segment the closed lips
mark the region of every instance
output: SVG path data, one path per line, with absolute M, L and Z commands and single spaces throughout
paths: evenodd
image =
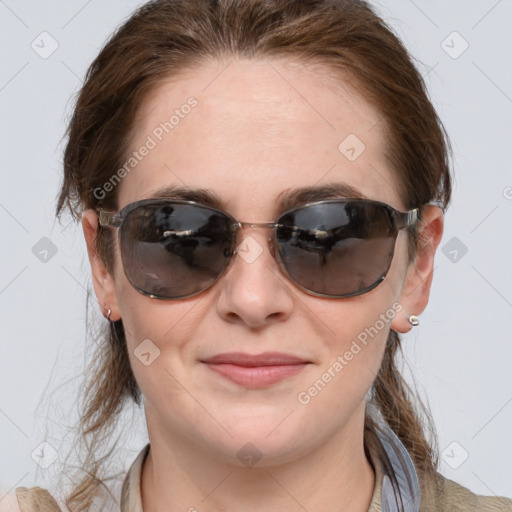
M 252 355 L 244 353 L 224 353 L 202 360 L 202 362 L 212 364 L 231 364 L 241 366 L 250 367 L 273 366 L 290 365 L 305 364 L 310 362 L 295 356 L 283 353 L 273 353 L 269 352 L 265 353 Z
M 291 355 L 282 353 L 268 352 L 253 355 L 245 353 L 233 353 L 219 354 L 202 361 L 211 370 L 234 383 L 245 388 L 260 389 L 276 384 L 302 371 L 311 362 Z

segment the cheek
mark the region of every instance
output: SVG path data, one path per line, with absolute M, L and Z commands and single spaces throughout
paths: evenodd
M 363 295 L 332 303 L 316 303 L 319 307 L 311 309 L 330 333 L 323 336 L 325 351 L 316 376 L 317 380 L 311 382 L 312 390 L 302 390 L 310 397 L 328 387 L 333 391 L 332 395 L 343 396 L 349 399 L 360 400 L 365 396 L 379 370 L 393 320 L 400 313 L 402 306 L 396 299 L 397 285 L 385 280 L 377 288 Z M 321 393 L 325 395 L 331 395 L 331 393 Z
M 163 388 L 167 394 L 174 388 L 179 389 L 179 384 L 171 376 L 175 376 L 179 381 L 183 380 L 182 362 L 191 358 L 191 346 L 187 342 L 194 334 L 194 330 L 200 322 L 200 307 L 195 307 L 195 298 L 188 301 L 168 301 L 150 298 L 140 293 L 131 286 L 121 269 L 121 274 L 116 276 L 116 291 L 125 333 L 128 353 L 135 377 L 145 396 L 161 395 Z

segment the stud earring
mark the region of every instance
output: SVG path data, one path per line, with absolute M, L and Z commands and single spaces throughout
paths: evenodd
M 110 322 L 110 318 L 112 310 L 110 309 L 108 309 L 107 315 L 106 317 L 109 322 Z
M 413 326 L 415 326 L 419 325 L 419 321 L 418 317 L 414 315 L 410 315 L 408 319 L 409 323 Z

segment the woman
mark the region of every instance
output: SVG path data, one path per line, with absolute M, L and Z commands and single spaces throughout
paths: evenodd
M 88 450 L 81 478 L 65 499 L 68 510 L 107 510 L 118 500 L 121 511 L 196 510 L 310 510 L 369 511 L 512 510 L 511 499 L 479 496 L 437 473 L 437 450 L 424 427 L 394 362 L 400 335 L 414 327 L 428 302 L 435 254 L 443 233 L 443 215 L 452 196 L 447 139 L 419 74 L 401 43 L 365 2 L 358 1 L 160 0 L 142 6 L 114 35 L 91 66 L 70 122 L 57 215 L 67 208 L 82 221 L 96 297 L 110 328 L 86 393 L 81 429 Z M 122 492 L 108 502 L 100 447 L 127 399 L 144 404 L 149 440 L 123 480 Z M 16 489 L 21 511 L 63 509 L 43 489 Z

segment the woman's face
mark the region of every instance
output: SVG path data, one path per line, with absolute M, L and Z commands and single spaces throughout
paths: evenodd
M 420 313 L 428 299 L 428 286 L 419 282 L 428 275 L 428 264 L 421 275 L 407 260 L 407 239 L 404 229 L 398 235 L 394 257 L 387 278 L 372 291 L 352 298 L 332 299 L 309 295 L 291 283 L 280 271 L 269 250 L 267 229 L 243 228 L 237 241 L 252 257 L 236 255 L 227 273 L 204 293 L 182 300 L 154 300 L 136 291 L 125 278 L 117 251 L 113 275 L 94 285 L 101 305 L 112 310 L 112 320 L 122 318 L 134 374 L 144 396 L 150 440 L 178 441 L 223 460 L 244 465 L 246 456 L 272 464 L 290 460 L 312 451 L 343 432 L 362 435 L 366 396 L 378 371 L 390 327 L 400 332 L 408 331 L 407 316 Z M 396 179 L 384 157 L 386 144 L 381 116 L 347 83 L 335 82 L 321 66 L 311 70 L 275 59 L 212 63 L 196 68 L 156 89 L 139 112 L 129 154 L 138 160 L 117 187 L 119 209 L 140 199 L 153 197 L 159 190 L 172 185 L 208 189 L 221 198 L 224 210 L 240 221 L 267 222 L 276 220 L 278 196 L 297 188 L 346 183 L 366 196 L 405 211 Z M 251 356 L 274 351 L 306 361 L 295 374 L 273 383 L 255 385 L 234 382 L 203 361 L 216 355 L 236 352 Z

